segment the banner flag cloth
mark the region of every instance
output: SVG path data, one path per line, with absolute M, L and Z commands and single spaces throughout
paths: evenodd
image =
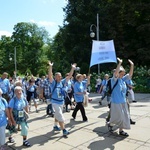
M 96 64 L 107 63 L 112 62 L 117 63 L 116 55 L 115 51 L 114 44 L 113 40 L 105 41 L 99 41 L 93 40 L 92 47 L 92 52 L 91 56 L 90 67 Z

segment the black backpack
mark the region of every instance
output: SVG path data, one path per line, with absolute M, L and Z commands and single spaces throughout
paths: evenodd
M 111 79 L 113 78 L 110 78 L 107 83 L 106 90 L 106 92 L 107 96 L 111 96 L 112 92 L 116 86 L 118 82 L 118 78 L 117 80 L 112 89 L 111 86 Z

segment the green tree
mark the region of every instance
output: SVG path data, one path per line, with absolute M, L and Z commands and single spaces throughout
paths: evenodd
M 43 45 L 50 41 L 49 36 L 49 35 L 45 28 L 39 28 L 36 24 L 32 23 L 28 23 L 22 22 L 14 26 L 14 31 L 12 37 L 12 38 L 14 41 L 14 46 L 19 47 L 19 49 L 17 48 L 18 49 L 17 54 L 19 58 L 18 61 L 19 66 L 19 70 L 23 72 L 25 71 L 25 68 L 29 68 L 32 72 L 33 74 L 37 74 L 38 70 L 43 66 L 43 58 L 47 59 L 46 55 L 45 57 L 45 52 L 43 48 Z M 46 70 L 46 65 L 45 68 Z
M 68 4 L 64 9 L 65 14 L 64 25 L 60 28 L 59 33 L 55 36 L 54 41 L 54 47 L 52 47 L 54 52 L 58 57 L 59 61 L 63 59 L 69 62 L 77 62 L 83 72 L 87 72 L 90 60 L 92 43 L 92 39 L 89 37 L 90 29 L 90 24 L 96 24 L 96 14 L 99 13 L 100 30 L 99 35 L 100 33 L 100 40 L 108 40 L 113 39 L 115 43 L 115 47 L 116 51 L 118 57 L 125 59 L 129 58 L 133 60 L 136 65 L 142 65 L 149 64 L 150 58 L 148 57 L 150 54 L 149 47 L 150 49 L 150 36 L 149 38 L 150 24 L 149 22 L 150 18 L 150 3 L 146 0 L 136 0 L 138 1 L 125 0 L 121 1 L 117 0 L 103 0 L 99 1 L 93 0 L 68 0 Z M 102 71 L 106 69 L 111 68 L 112 64 L 102 64 L 101 67 Z M 91 69 L 97 70 L 96 66 L 93 66 Z M 87 64 L 85 68 L 85 63 Z
M 9 71 L 9 73 L 12 73 L 14 70 L 14 61 L 13 57 L 11 62 L 10 60 L 10 57 L 12 57 L 14 56 L 9 54 L 12 54 L 14 51 L 14 49 L 12 45 L 12 41 L 10 37 L 2 36 L 0 42 L 0 63 L 1 73 L 5 71 Z

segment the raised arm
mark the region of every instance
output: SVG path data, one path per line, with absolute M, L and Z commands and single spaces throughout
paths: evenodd
M 130 79 L 132 77 L 134 68 L 134 64 L 129 58 L 128 61 L 130 64 L 130 69 L 129 73 Z
M 53 63 L 50 61 L 48 62 L 49 66 L 48 77 L 50 82 L 52 83 L 53 79 L 53 75 L 52 70 Z
M 71 69 L 68 76 L 67 75 L 67 79 L 70 79 L 72 77 L 73 73 L 76 68 L 76 65 L 78 64 L 75 63 L 71 65 Z
M 116 78 L 117 77 L 118 77 L 119 72 L 121 65 L 123 61 L 122 59 L 118 58 L 117 57 L 118 63 L 118 64 L 114 74 Z

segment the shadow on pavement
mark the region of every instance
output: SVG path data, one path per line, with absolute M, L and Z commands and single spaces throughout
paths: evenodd
M 93 132 L 97 133 L 100 138 L 101 136 L 101 139 L 97 141 L 91 142 L 89 146 L 86 148 L 89 148 L 91 150 L 102 150 L 106 149 L 113 150 L 115 149 L 115 143 L 119 142 L 125 139 L 127 137 L 123 137 L 119 135 L 117 134 L 119 133 L 115 132 L 115 130 L 118 128 L 116 128 L 113 133 L 112 133 L 108 131 L 101 132 L 99 131 L 103 131 L 106 126 L 101 126 L 103 127 L 98 127 L 94 129 L 93 128 Z

